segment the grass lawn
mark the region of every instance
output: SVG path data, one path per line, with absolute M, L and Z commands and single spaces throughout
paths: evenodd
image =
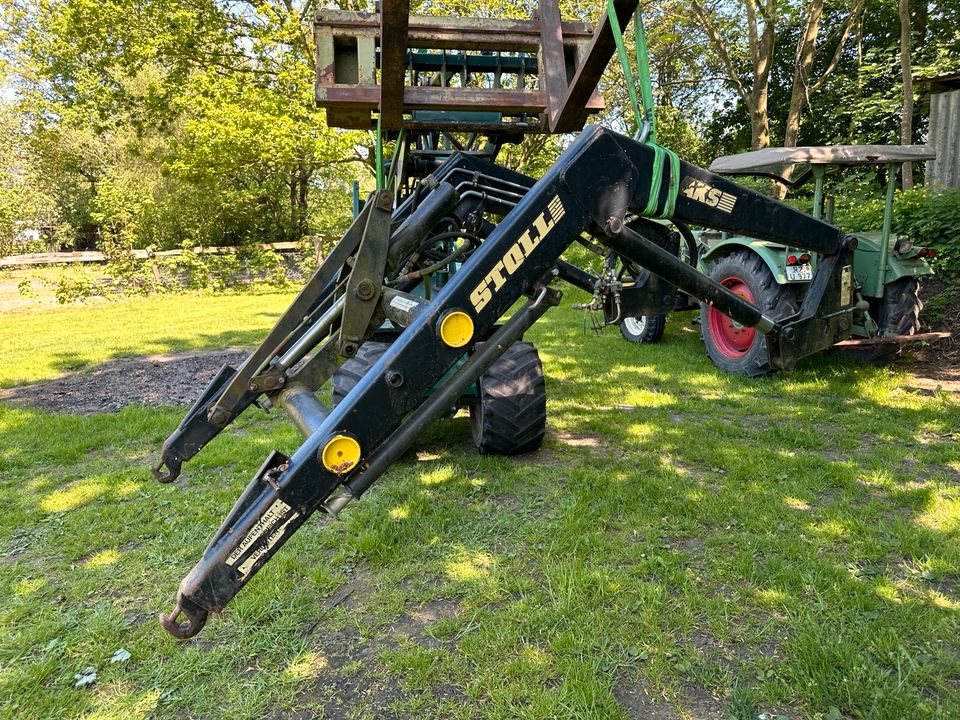
M 311 521 L 195 640 L 178 643 L 159 628 L 155 615 L 171 608 L 177 585 L 268 451 L 295 449 L 299 435 L 281 416 L 252 411 L 190 463 L 176 485 L 160 486 L 146 472 L 149 460 L 181 418 L 183 407 L 135 408 L 87 418 L 0 406 L 0 589 L 0 716 L 8 718 L 610 718 L 851 718 L 960 718 L 960 544 L 960 400 L 946 393 L 915 393 L 903 374 L 822 356 L 774 379 L 750 380 L 723 375 L 710 366 L 689 317 L 674 318 L 660 346 L 630 346 L 615 332 L 582 334 L 582 317 L 564 302 L 527 335 L 539 345 L 548 374 L 549 434 L 543 451 L 515 460 L 476 456 L 463 416 L 429 429 L 419 447 L 335 522 Z M 287 295 L 152 299 L 0 314 L 0 388 L 40 380 L 117 357 L 185 349 L 253 345 L 289 299 Z M 97 681 L 76 689 L 74 676 L 92 666 Z M 126 662 L 110 662 L 121 647 L 131 654 Z

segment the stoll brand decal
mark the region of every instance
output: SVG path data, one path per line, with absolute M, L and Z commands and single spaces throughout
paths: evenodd
M 508 277 L 515 273 L 538 245 L 564 216 L 565 210 L 560 199 L 557 195 L 548 204 L 547 208 L 534 220 L 532 224 L 507 251 L 483 280 L 470 294 L 470 299 L 476 312 L 480 312 L 504 285 Z
M 715 208 L 727 214 L 731 213 L 737 201 L 736 196 L 722 191 L 704 182 L 688 176 L 684 178 L 681 187 L 681 193 L 688 198 Z
M 242 541 L 226 559 L 226 564 L 234 566 L 251 546 L 266 533 L 270 533 L 265 544 L 256 549 L 237 569 L 241 576 L 246 576 L 256 561 L 270 550 L 281 538 L 286 528 L 300 513 L 294 512 L 281 524 L 277 526 L 283 516 L 291 510 L 290 506 L 278 499 L 265 512 Z

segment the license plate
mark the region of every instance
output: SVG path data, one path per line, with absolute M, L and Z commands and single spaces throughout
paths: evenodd
M 809 264 L 786 266 L 786 276 L 788 281 L 811 281 L 813 276 L 812 266 Z

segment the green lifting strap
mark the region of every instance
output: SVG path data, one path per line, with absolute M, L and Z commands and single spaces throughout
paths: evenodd
M 668 194 L 664 209 L 660 217 L 665 218 L 670 218 L 674 215 L 676 201 L 678 197 L 679 193 L 681 171 L 679 155 L 671 150 L 663 148 L 668 154 L 670 161 L 670 185 Z
M 635 46 L 637 67 L 641 85 L 641 91 L 642 105 L 645 112 L 645 118 L 649 123 L 648 141 L 655 144 L 657 140 L 656 133 L 656 123 L 649 60 L 642 14 L 638 3 L 634 18 Z
M 390 172 L 390 177 L 386 184 L 396 193 L 400 185 L 404 154 L 405 130 L 401 129 L 395 142 L 394 150 L 391 161 Z
M 623 38 L 623 33 L 616 12 L 614 0 L 607 0 L 607 13 L 626 83 L 628 94 L 634 113 L 638 128 L 642 126 L 643 115 L 638 98 L 633 75 Z
M 385 176 L 383 136 L 380 119 L 378 116 L 375 143 L 375 166 L 376 188 L 380 190 L 385 189 L 388 185 L 392 186 L 395 192 L 399 184 L 403 153 L 405 130 L 401 129 L 395 144 L 394 151 L 391 161 L 391 173 L 389 178 Z
M 647 205 L 643 212 L 644 217 L 656 217 L 657 211 L 658 203 L 662 181 L 664 158 L 664 149 L 657 145 L 651 143 L 647 144 L 654 150 L 654 162 L 653 164 Z
M 655 154 L 647 206 L 642 213 L 645 217 L 668 218 L 672 217 L 679 192 L 680 164 L 679 156 L 671 150 L 651 142 L 646 143 L 652 148 Z M 657 212 L 658 204 L 663 178 L 663 170 L 665 158 L 669 162 L 668 171 L 668 191 L 662 212 Z
M 608 16 L 638 129 L 642 127 L 645 119 L 649 122 L 649 132 L 645 141 L 655 152 L 651 184 L 647 205 L 642 215 L 648 217 L 668 218 L 672 216 L 679 193 L 680 169 L 680 159 L 674 151 L 656 144 L 656 126 L 652 88 L 645 34 L 639 5 L 634 16 L 634 24 L 636 39 L 636 54 L 643 106 L 641 106 L 623 37 L 623 33 L 617 16 L 613 0 L 608 0 L 607 5 Z M 666 200 L 662 211 L 657 214 L 658 202 L 663 179 L 664 158 L 669 158 L 668 180 L 669 186 Z

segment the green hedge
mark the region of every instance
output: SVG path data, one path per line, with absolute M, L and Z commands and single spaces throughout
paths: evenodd
M 960 189 L 950 189 L 934 194 L 918 189 L 897 194 L 894 206 L 893 227 L 895 234 L 909 236 L 915 244 L 934 248 L 938 254 L 934 264 L 939 276 L 950 284 L 960 283 Z M 838 226 L 849 232 L 879 229 L 882 225 L 884 202 L 879 198 L 860 199 L 840 196 L 836 198 L 834 221 Z

